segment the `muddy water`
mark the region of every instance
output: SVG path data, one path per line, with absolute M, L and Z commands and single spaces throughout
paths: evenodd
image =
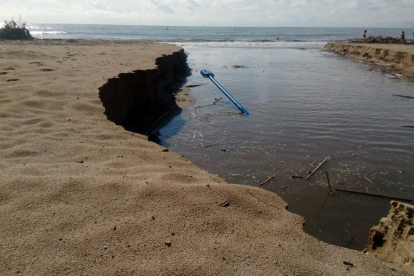
M 369 229 L 388 213 L 390 200 L 374 197 L 336 192 L 330 196 L 325 174 L 328 170 L 333 187 L 413 199 L 414 159 L 414 129 L 401 127 L 414 124 L 414 101 L 393 96 L 393 94 L 414 95 L 414 82 L 407 80 L 400 80 L 372 71 L 377 68 L 368 63 L 364 63 L 321 51 L 322 44 L 268 44 L 194 43 L 183 45 L 189 56 L 189 64 L 194 73 L 187 84 L 202 85 L 192 89 L 191 94 L 198 100 L 195 105 L 185 110 L 160 130 L 162 144 L 174 151 L 184 155 L 198 166 L 233 183 L 256 186 L 273 175 L 278 175 L 263 188 L 276 193 L 290 204 L 289 210 L 303 216 L 306 220 L 305 231 L 325 242 L 356 249 L 363 249 L 367 241 Z M 215 104 L 209 105 L 224 95 L 209 81 L 202 78 L 198 71 L 204 68 L 214 71 L 217 80 L 233 94 L 252 115 L 242 116 L 228 99 L 224 98 Z M 328 155 L 332 157 L 310 180 L 290 178 L 295 175 L 303 177 Z M 233 68 L 238 64 L 243 68 Z

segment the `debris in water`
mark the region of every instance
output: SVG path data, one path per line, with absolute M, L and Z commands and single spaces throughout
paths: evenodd
M 235 65 L 231 66 L 235 69 L 238 69 L 243 68 L 241 69 L 249 68 L 247 66 L 243 65 Z
M 376 184 L 374 182 L 366 177 L 363 178 L 372 184 Z
M 191 88 L 198 87 L 203 85 L 205 84 L 199 84 L 195 85 L 190 85 L 184 86 L 187 88 Z
M 371 196 L 378 197 L 393 199 L 398 200 L 410 202 L 412 202 L 412 200 L 411 199 L 407 199 L 396 197 L 384 195 L 361 192 L 351 190 L 341 189 L 334 189 L 337 191 L 347 192 L 350 193 L 354 193 L 358 194 Z
M 393 94 L 393 96 L 405 98 L 410 99 L 414 99 L 414 97 L 412 96 L 403 95 Z
M 261 187 L 268 183 L 269 182 L 278 175 L 275 175 L 277 174 L 274 175 L 270 177 L 265 181 L 260 184 L 259 186 Z
M 217 143 L 213 144 L 205 146 L 202 144 L 200 144 L 204 147 L 202 148 L 209 148 L 220 144 L 221 143 Z
M 322 165 L 332 157 L 329 156 L 325 158 L 318 166 L 319 167 L 317 167 L 310 173 L 309 174 L 306 178 L 307 179 L 309 179 Z

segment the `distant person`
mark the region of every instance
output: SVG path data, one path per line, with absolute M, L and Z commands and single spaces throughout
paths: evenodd
M 401 44 L 406 44 L 405 36 L 405 32 L 403 31 L 402 30 L 401 39 Z
M 364 40 L 367 36 L 367 30 L 365 30 L 363 34 L 363 35 Z

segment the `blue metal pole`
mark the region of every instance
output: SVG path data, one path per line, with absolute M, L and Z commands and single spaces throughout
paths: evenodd
M 250 115 L 250 113 L 240 104 L 238 102 L 229 92 L 214 79 L 214 75 L 211 71 L 207 70 L 201 70 L 201 75 L 205 78 L 209 78 L 232 102 L 242 113 L 246 115 Z

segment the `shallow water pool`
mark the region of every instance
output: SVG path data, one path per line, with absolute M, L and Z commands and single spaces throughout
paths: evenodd
M 199 167 L 224 178 L 227 182 L 256 186 L 273 175 L 278 175 L 262 188 L 276 193 L 289 203 L 289 210 L 303 216 L 306 220 L 305 231 L 325 242 L 360 250 L 365 247 L 370 227 L 378 224 L 380 218 L 388 213 L 390 200 L 381 198 L 339 192 L 329 195 L 325 171 L 329 171 L 332 187 L 413 199 L 414 129 L 402 127 L 414 124 L 414 101 L 393 96 L 393 94 L 414 95 L 414 82 L 407 80 L 398 80 L 376 72 L 374 65 L 322 51 L 322 44 L 308 43 L 262 44 L 258 43 L 190 43 L 182 45 L 189 55 L 188 62 L 194 73 L 189 79 L 188 85 L 202 85 L 191 89 L 191 95 L 197 99 L 196 104 L 184 110 L 160 130 L 162 144 L 174 151 L 184 155 Z M 199 72 L 204 68 L 213 71 L 217 80 L 253 115 L 245 117 L 208 79 L 203 79 Z M 292 179 L 292 175 L 304 177 L 329 155 L 331 159 L 309 179 Z M 213 105 L 214 100 L 223 98 Z

